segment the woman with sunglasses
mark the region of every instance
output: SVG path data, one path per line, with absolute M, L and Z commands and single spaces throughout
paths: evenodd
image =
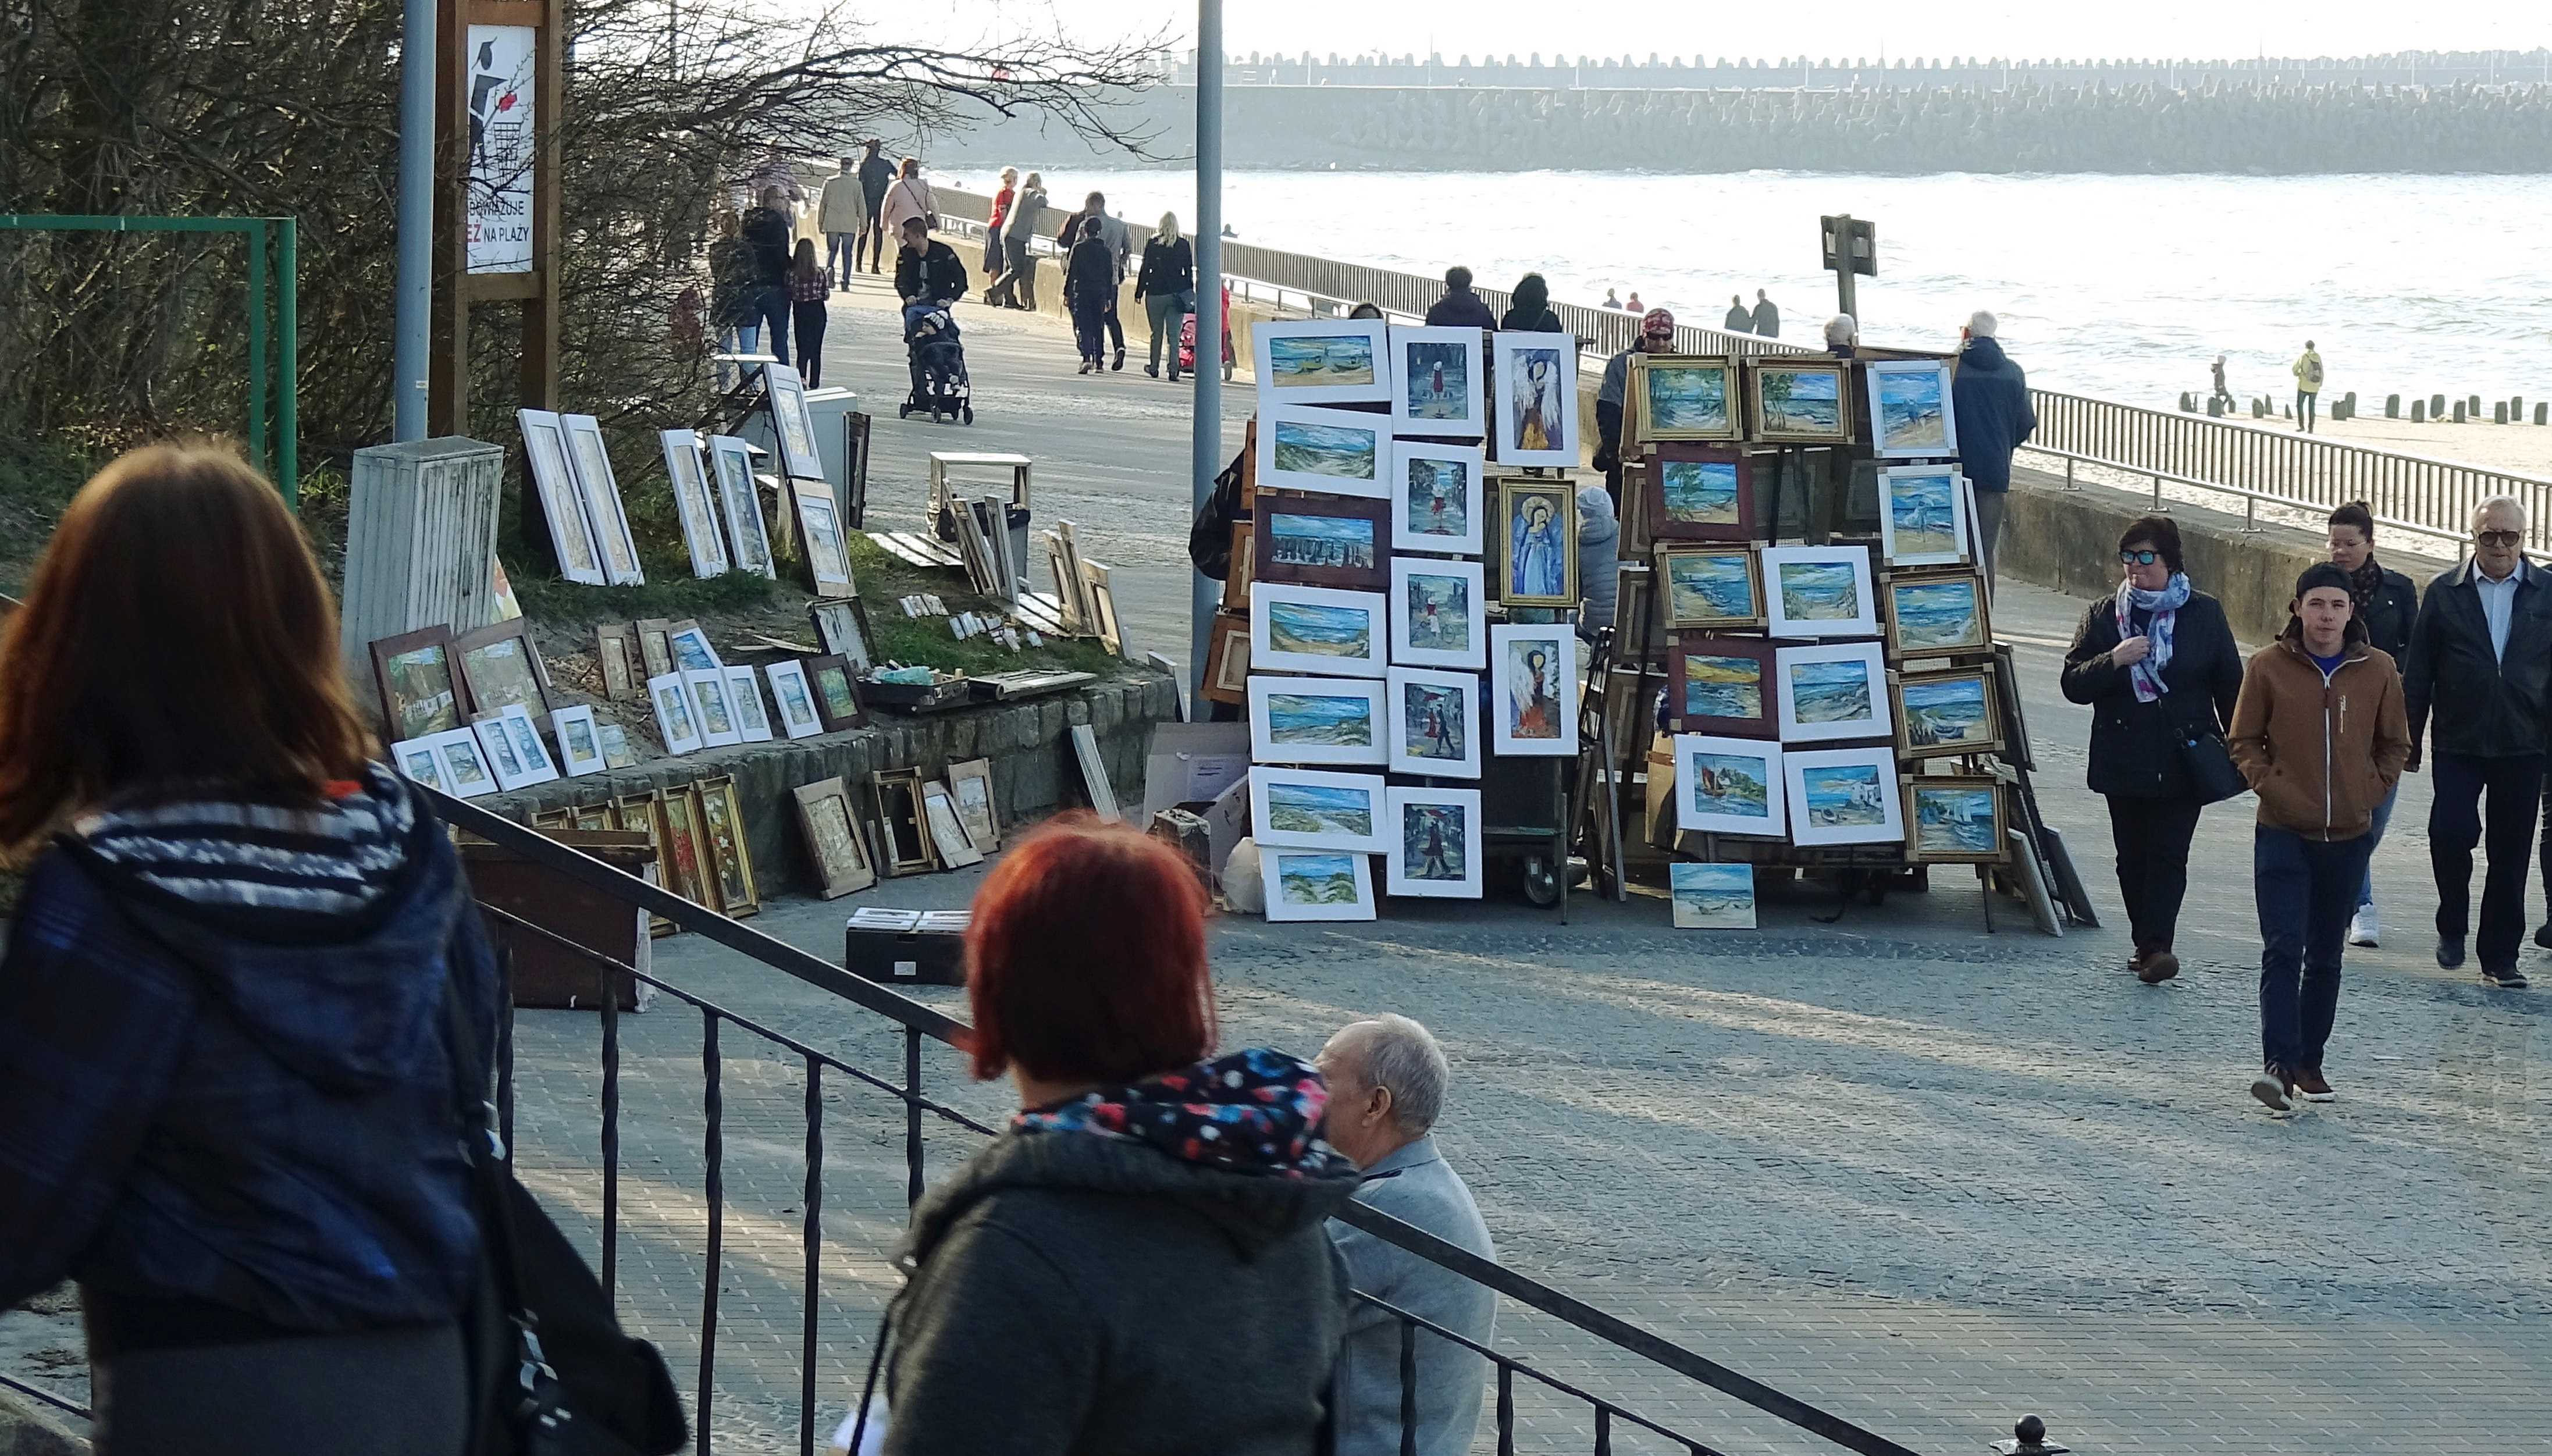
M 2245 668 L 2219 601 L 2193 589 L 2182 569 L 2180 529 L 2169 518 L 2148 516 L 2129 523 L 2117 550 L 2123 579 L 2115 595 L 2090 607 L 2067 656 L 2061 684 L 2068 699 L 2093 708 L 2087 786 L 2107 798 L 2121 893 L 2130 921 L 2135 949 L 2128 966 L 2146 984 L 2158 984 L 2179 974 L 2173 941 L 2185 888 L 2188 849 L 2206 796 L 2188 769 L 2186 744 L 2222 733 L 2232 717 Z

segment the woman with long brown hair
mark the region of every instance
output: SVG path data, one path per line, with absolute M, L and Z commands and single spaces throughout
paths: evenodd
M 491 1029 L 495 974 L 449 842 L 406 785 L 378 764 L 341 675 L 334 601 L 274 488 L 233 455 L 205 446 L 155 446 L 125 455 L 91 479 L 68 508 L 0 643 L 0 852 L 29 870 L 0 975 L 0 1307 L 70 1278 L 81 1285 L 103 1453 L 457 1456 L 470 1434 L 465 1358 L 458 1320 L 476 1270 L 478 1240 L 445 1037 L 445 996 Z
M 798 338 L 798 367 L 802 382 L 811 389 L 820 385 L 821 347 L 828 320 L 827 302 L 831 290 L 826 272 L 817 257 L 813 238 L 799 239 L 786 280 L 793 308 L 793 324 Z

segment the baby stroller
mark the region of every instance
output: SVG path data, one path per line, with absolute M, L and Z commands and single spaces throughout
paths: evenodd
M 900 419 L 926 410 L 935 424 L 946 414 L 972 425 L 971 389 L 959 331 L 948 309 L 924 300 L 904 309 L 906 347 L 911 382 L 911 394 L 898 406 Z

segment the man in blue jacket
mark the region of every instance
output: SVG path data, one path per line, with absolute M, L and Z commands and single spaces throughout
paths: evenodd
M 1977 532 L 1984 553 L 1983 571 L 1988 579 L 1992 577 L 2009 485 L 2012 454 L 2033 433 L 2037 423 L 2022 368 L 2005 356 L 1997 340 L 1998 322 L 1992 312 L 1976 311 L 1963 331 L 1963 351 L 1953 375 L 1953 410 L 1963 470 L 1973 484 L 1977 514 Z

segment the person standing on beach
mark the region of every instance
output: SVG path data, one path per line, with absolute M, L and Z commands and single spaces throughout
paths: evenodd
M 1623 306 L 1619 299 L 1615 290 L 1608 287 L 1605 299 L 1600 307 L 1608 311 L 1623 311 Z
M 1742 295 L 1732 295 L 1732 305 L 1723 322 L 1723 331 L 1741 334 L 1751 333 L 1753 328 L 1753 315 L 1743 303 Z
M 2226 356 L 2219 354 L 2215 357 L 2211 369 L 2212 397 L 2223 402 L 2229 406 L 2233 401 L 2228 389 L 2226 367 Z
M 854 269 L 858 264 L 858 255 L 868 258 L 868 272 L 882 272 L 884 256 L 889 246 L 887 233 L 880 220 L 884 199 L 896 176 L 896 165 L 882 156 L 882 140 L 874 137 L 864 143 L 865 156 L 858 165 L 858 175 L 867 209 L 867 217 L 855 249 Z
M 2030 401 L 2023 369 L 2005 356 L 1998 342 L 1998 321 L 1992 313 L 1978 310 L 1962 331 L 1963 351 L 1953 375 L 1953 399 L 1962 463 L 1975 493 L 1978 535 L 1984 556 L 1983 572 L 1991 582 L 2009 487 L 2012 454 L 2034 431 L 2038 422 Z
M 1444 274 L 1445 292 L 1427 312 L 1425 322 L 1428 327 L 1473 327 L 1485 330 L 1497 329 L 1497 319 L 1490 306 L 1473 291 L 1474 274 L 1467 266 L 1454 265 Z
M 1758 289 L 1758 301 L 1752 313 L 1752 332 L 1758 337 L 1777 338 L 1779 334 L 1779 315 L 1777 307 L 1769 300 L 1765 290 Z
M 2294 411 L 2297 431 L 2310 433 L 2315 429 L 2314 419 L 2317 397 L 2323 382 L 2323 364 L 2312 340 L 2307 340 L 2304 351 L 2293 363 L 2290 368 L 2296 383 Z

